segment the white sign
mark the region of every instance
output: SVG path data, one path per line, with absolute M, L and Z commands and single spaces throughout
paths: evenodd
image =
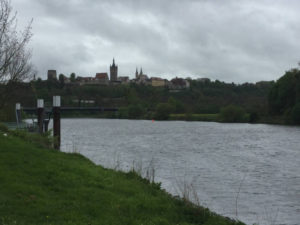
M 60 107 L 61 105 L 61 100 L 60 96 L 53 96 L 53 107 Z
M 37 108 L 44 108 L 44 100 L 42 99 L 38 99 L 37 102 Z

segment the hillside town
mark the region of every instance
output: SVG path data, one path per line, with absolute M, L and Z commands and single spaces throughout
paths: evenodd
M 84 85 L 127 85 L 133 83 L 139 85 L 143 85 L 157 87 L 166 87 L 172 90 L 177 90 L 190 88 L 190 82 L 186 79 L 176 77 L 176 78 L 169 80 L 158 77 L 148 77 L 148 75 L 144 74 L 142 68 L 138 72 L 138 68 L 136 68 L 134 79 L 130 79 L 129 76 L 118 76 L 118 66 L 113 58 L 113 62 L 110 66 L 110 74 L 104 72 L 96 73 L 94 77 L 83 77 L 79 76 L 71 78 L 72 77 L 67 77 L 61 74 L 59 79 L 63 79 L 65 84 L 76 84 L 81 86 Z M 48 70 L 48 80 L 57 80 L 57 74 L 56 70 Z M 206 79 L 208 78 L 203 78 Z

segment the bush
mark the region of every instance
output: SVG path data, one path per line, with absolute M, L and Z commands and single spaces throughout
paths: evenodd
M 300 124 L 300 102 L 298 102 L 293 108 L 291 113 L 292 119 L 295 124 Z
M 258 113 L 254 112 L 252 112 L 251 114 L 250 112 L 249 121 L 251 123 L 255 123 L 259 120 L 259 116 Z
M 232 105 L 229 105 L 229 106 L 222 108 L 220 114 L 220 121 L 223 122 L 247 122 L 246 114 L 244 109 L 240 107 Z
M 120 107 L 118 111 L 118 118 L 125 119 L 126 118 L 127 120 L 128 116 L 128 108 L 124 107 Z
M 15 122 L 16 118 L 16 116 L 14 106 L 10 105 L 10 106 L 4 108 L 0 110 L 0 121 L 11 122 Z
M 140 119 L 144 114 L 144 108 L 139 104 L 132 104 L 134 105 L 130 105 L 128 108 L 128 117 L 131 119 Z
M 32 143 L 40 147 L 47 148 L 51 148 L 53 145 L 53 141 L 54 141 L 51 135 L 51 131 L 49 131 L 41 135 L 37 133 L 31 133 L 26 131 L 18 130 L 11 130 L 9 133 L 13 136 L 21 138 L 21 139 L 30 143 Z
M 166 103 L 159 103 L 156 108 L 155 115 L 154 113 L 154 118 L 158 120 L 168 120 L 169 118 L 169 116 L 172 111 L 172 106 L 171 108 L 170 104 Z
M 5 133 L 8 132 L 8 127 L 5 125 L 1 123 L 0 124 L 0 131 Z

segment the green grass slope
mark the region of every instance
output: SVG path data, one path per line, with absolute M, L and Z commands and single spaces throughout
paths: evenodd
M 128 173 L 118 172 L 97 166 L 83 156 L 76 154 L 69 154 L 47 149 L 43 149 L 21 139 L 11 136 L 5 137 L 0 131 L 0 225 L 20 224 L 41 225 L 45 224 L 62 225 L 90 225 L 103 224 L 142 225 L 191 224 L 218 225 L 241 224 L 210 212 L 209 210 L 175 198 L 159 188 L 158 184 L 151 184 L 146 180 L 139 177 L 133 172 Z

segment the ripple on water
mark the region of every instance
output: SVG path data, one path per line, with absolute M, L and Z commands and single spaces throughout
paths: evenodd
M 300 154 L 300 128 L 283 126 L 242 124 L 227 124 L 196 122 L 162 122 L 97 119 L 62 119 L 62 150 L 67 151 L 73 151 L 75 147 L 81 153 L 95 162 L 104 166 L 113 168 L 117 165 L 127 171 L 132 168 L 133 162 L 141 162 L 142 166 L 148 166 L 152 159 L 156 172 L 156 180 L 162 183 L 162 187 L 176 195 L 181 194 L 179 190 L 183 183 L 192 183 L 197 192 L 201 204 L 226 216 L 236 218 L 236 199 L 238 191 L 238 219 L 250 224 L 257 223 L 264 225 L 270 224 L 272 220 L 276 219 L 276 224 L 295 225 L 300 221 L 300 180 L 299 176 Z

